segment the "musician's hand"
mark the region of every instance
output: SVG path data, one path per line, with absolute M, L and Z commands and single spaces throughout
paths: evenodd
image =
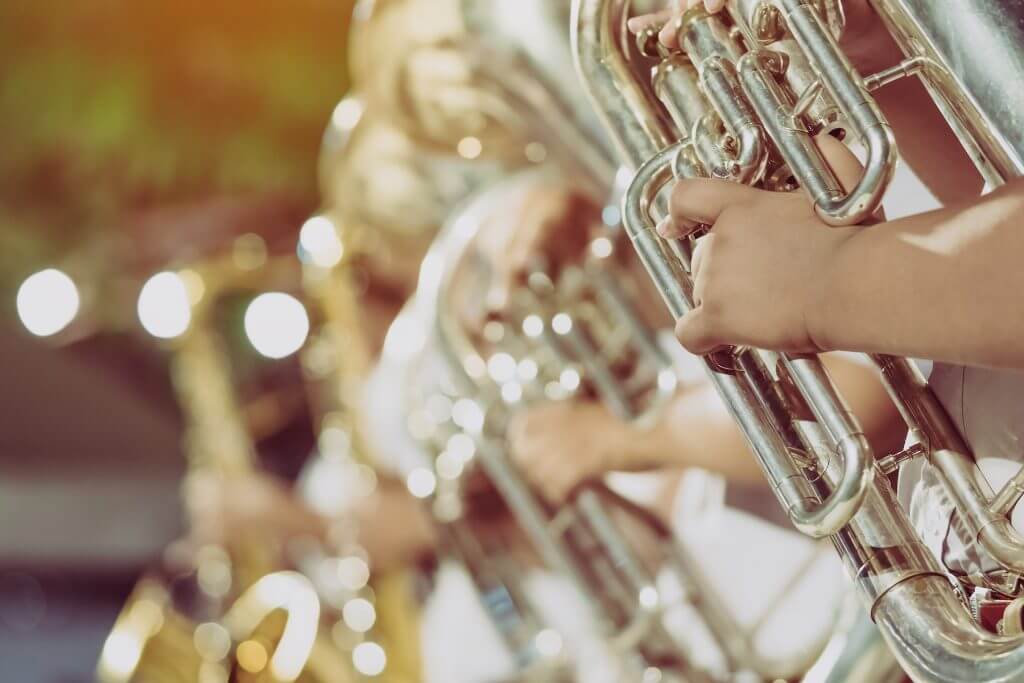
M 188 475 L 185 484 L 185 501 L 193 538 L 200 543 L 228 544 L 231 540 L 257 534 L 272 544 L 282 544 L 291 538 L 303 536 L 322 538 L 325 530 L 325 521 L 303 504 L 290 488 L 273 476 L 257 473 L 246 475 L 226 477 L 211 473 L 195 473 Z
M 422 503 L 411 496 L 403 485 L 387 480 L 382 481 L 374 493 L 355 504 L 348 517 L 333 523 L 312 511 L 284 483 L 269 475 L 255 473 L 250 475 L 225 478 L 214 474 L 192 474 L 186 482 L 186 501 L 192 529 L 192 541 L 196 544 L 230 545 L 233 540 L 256 537 L 270 546 L 283 549 L 288 540 L 307 537 L 331 544 L 342 539 L 333 538 L 332 528 L 342 527 L 353 532 L 353 540 L 365 549 L 374 568 L 394 567 L 414 559 L 435 545 L 433 525 Z
M 562 263 L 580 256 L 592 237 L 592 229 L 600 220 L 600 207 L 584 193 L 572 187 L 563 185 L 537 185 L 521 195 L 510 205 L 498 207 L 491 219 L 484 225 L 479 238 L 479 248 L 494 270 L 486 297 L 486 305 L 482 313 L 499 314 L 507 308 L 510 291 L 522 282 L 531 267 L 536 263 L 543 263 L 546 268 L 556 270 Z M 483 319 L 468 320 L 471 325 L 482 326 Z
M 550 502 L 561 502 L 582 482 L 599 477 L 609 471 L 622 468 L 622 462 L 626 448 L 624 436 L 628 427 L 609 413 L 604 406 L 596 402 L 561 401 L 537 405 L 526 409 L 513 420 L 508 431 L 508 436 L 512 457 L 524 474 Z
M 412 496 L 403 484 L 382 479 L 375 493 L 359 503 L 354 511 L 352 522 L 355 526 L 358 543 L 367 551 L 373 570 L 387 569 L 411 563 L 437 546 L 436 531 L 426 505 Z
M 827 350 L 828 344 L 815 324 L 825 303 L 822 295 L 829 268 L 841 246 L 857 233 L 857 228 L 830 228 L 818 219 L 804 193 L 780 193 L 763 191 L 719 179 L 681 180 L 674 189 L 671 204 L 672 219 L 658 227 L 664 237 L 677 237 L 691 220 L 712 225 L 711 233 L 697 241 L 693 262 L 695 308 L 678 321 L 675 332 L 683 345 L 693 353 L 704 354 L 723 344 L 732 344 L 798 352 Z M 819 142 L 826 158 L 848 187 L 860 176 L 860 165 L 842 144 L 827 136 Z

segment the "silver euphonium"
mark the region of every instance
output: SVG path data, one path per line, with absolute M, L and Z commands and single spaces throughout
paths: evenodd
M 872 3 L 907 56 L 901 63 L 869 77 L 860 76 L 836 45 L 842 14 L 838 3 L 788 0 L 730 2 L 727 15 L 713 18 L 697 10 L 684 17 L 680 38 L 686 54 L 663 54 L 652 82 L 638 77 L 646 64 L 624 26 L 630 3 L 619 0 L 574 0 L 573 35 L 579 72 L 624 161 L 636 174 L 624 203 L 624 221 L 633 244 L 673 316 L 680 317 L 693 306 L 687 244 L 660 241 L 651 228 L 667 209 L 663 187 L 674 178 L 713 175 L 769 186 L 774 163 L 807 192 L 820 218 L 832 225 L 855 224 L 875 212 L 892 173 L 896 152 L 891 131 L 869 92 L 901 77 L 919 76 L 989 184 L 998 185 L 1024 171 L 1024 135 L 1018 121 L 1024 97 L 1020 89 L 995 85 L 1019 82 L 1024 74 L 1024 4 L 1017 2 L 928 3 L 916 0 L 881 0 Z M 997 493 L 990 491 L 963 439 L 915 366 L 903 358 L 875 356 L 883 377 L 910 430 L 913 445 L 901 452 L 876 458 L 816 357 L 732 348 L 707 356 L 707 372 L 735 417 L 794 525 L 807 534 L 832 537 L 871 615 L 904 668 L 916 681 L 1024 681 L 1024 639 L 988 633 L 975 622 L 934 557 L 925 549 L 885 478 L 911 457 L 929 458 L 957 511 L 953 521 L 1013 577 L 1021 575 L 1024 543 L 1006 517 L 1021 494 L 1022 471 Z M 865 147 L 867 168 L 853 190 L 845 193 L 813 143 L 812 135 L 823 127 L 840 127 Z M 720 119 L 721 136 L 711 154 L 701 153 L 707 143 L 683 106 L 691 98 Z M 833 113 L 817 120 L 810 113 L 825 110 Z M 731 163 L 715 167 L 716 153 Z M 971 41 L 984 34 L 985 50 Z
M 461 288 L 479 286 L 465 281 L 473 240 L 482 225 L 508 191 L 508 182 L 480 194 L 457 214 L 425 259 L 417 295 L 419 319 L 431 328 L 432 343 L 443 358 L 450 382 L 451 400 L 465 409 L 467 400 L 478 411 L 479 419 L 467 421 L 455 414 L 453 424 L 475 441 L 475 462 L 499 494 L 542 564 L 566 578 L 595 618 L 624 676 L 631 680 L 657 669 L 665 680 L 714 680 L 711 675 L 690 666 L 684 647 L 669 634 L 660 620 L 665 607 L 651 565 L 623 535 L 618 514 L 638 519 L 660 546 L 672 546 L 669 531 L 660 522 L 600 484 L 583 487 L 563 509 L 553 511 L 531 488 L 509 460 L 504 435 L 510 417 L 523 402 L 591 390 L 631 417 L 651 409 L 674 388 L 674 376 L 647 330 L 636 321 L 638 334 L 621 336 L 617 341 L 598 333 L 596 291 L 587 318 L 560 310 L 548 318 L 530 293 L 529 312 L 514 322 L 489 324 L 480 340 L 465 329 L 453 301 Z M 622 290 L 600 286 L 602 313 L 606 315 L 625 304 Z M 605 361 L 612 354 L 631 367 L 632 385 L 626 386 Z M 539 271 L 532 278 L 549 304 L 553 282 Z M 464 490 L 473 473 L 468 468 L 448 486 Z M 622 333 L 621 320 L 603 327 L 606 333 L 616 326 Z M 451 474 L 439 473 L 439 489 Z M 458 503 L 450 502 L 448 509 L 465 512 Z

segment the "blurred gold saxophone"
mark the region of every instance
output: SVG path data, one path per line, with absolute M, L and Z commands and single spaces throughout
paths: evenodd
M 320 631 L 321 603 L 310 581 L 294 571 L 278 571 L 274 551 L 255 534 L 233 541 L 228 548 L 203 546 L 181 567 L 165 567 L 169 576 L 153 573 L 141 579 L 104 644 L 96 674 L 102 683 L 146 681 L 193 683 L 225 683 L 235 670 L 236 680 L 285 682 L 298 681 L 347 681 L 335 666 L 341 661 Z M 213 472 L 224 477 L 244 476 L 255 467 L 253 445 L 230 378 L 230 363 L 216 330 L 215 305 L 229 294 L 285 285 L 295 279 L 297 265 L 290 259 L 273 259 L 248 268 L 245 260 L 228 256 L 192 266 L 177 275 L 191 291 L 189 328 L 172 342 L 171 374 L 187 423 L 185 442 L 190 472 Z M 251 234 L 235 243 L 243 249 L 253 246 Z M 317 667 L 317 660 L 331 660 L 329 665 Z

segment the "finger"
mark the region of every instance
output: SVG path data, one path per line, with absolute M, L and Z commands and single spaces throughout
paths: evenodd
M 627 27 L 631 33 L 639 33 L 648 28 L 655 26 L 661 26 L 672 18 L 674 11 L 671 7 L 655 13 L 642 15 L 630 18 L 627 23 Z
M 725 4 L 725 0 L 705 0 L 705 9 L 710 13 L 715 13 L 720 11 L 724 8 Z
M 711 351 L 722 343 L 719 337 L 711 327 L 709 319 L 702 306 L 698 306 L 687 313 L 678 320 L 675 327 L 675 334 L 681 345 L 693 354 L 700 355 Z
M 570 472 L 561 472 L 559 473 L 553 473 L 548 479 L 548 483 L 546 486 L 546 495 L 550 502 L 557 503 L 564 502 L 579 483 L 576 477 L 572 476 Z
M 667 48 L 671 50 L 679 49 L 678 36 L 676 30 L 676 22 L 670 17 L 668 21 L 664 24 L 659 32 L 658 38 L 660 43 Z
M 699 285 L 702 266 L 707 259 L 714 242 L 714 234 L 711 233 L 697 240 L 691 258 L 691 273 L 695 280 L 695 285 Z M 699 293 L 695 290 L 695 296 Z
M 863 166 L 857 158 L 847 146 L 833 136 L 826 134 L 821 134 L 816 139 L 818 146 L 827 164 L 832 168 L 844 190 L 848 191 L 856 185 L 863 173 Z
M 670 205 L 670 212 L 674 221 L 685 225 L 687 221 L 702 223 L 713 224 L 727 207 L 750 201 L 762 195 L 768 196 L 772 194 L 737 183 L 719 179 L 701 179 L 679 180 L 673 188 Z
M 664 239 L 678 239 L 686 236 L 695 230 L 699 223 L 686 219 L 675 221 L 671 216 L 667 216 L 660 221 L 656 228 L 657 233 Z

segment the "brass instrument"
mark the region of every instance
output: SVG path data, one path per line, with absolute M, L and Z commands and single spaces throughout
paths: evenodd
M 316 659 L 331 659 L 331 648 L 318 637 L 321 603 L 309 580 L 296 572 L 276 571 L 273 551 L 255 537 L 246 537 L 226 548 L 204 546 L 182 567 L 167 566 L 171 576 L 148 575 L 141 580 L 106 641 L 98 665 L 98 678 L 105 683 L 125 683 L 132 681 L 226 682 L 236 667 L 238 679 L 281 682 L 347 680 L 327 665 L 314 675 L 309 665 Z M 186 445 L 192 471 L 214 472 L 225 477 L 244 475 L 253 467 L 254 455 L 248 430 L 234 394 L 221 339 L 214 330 L 213 307 L 229 292 L 286 281 L 295 275 L 293 264 L 277 260 L 264 265 L 245 257 L 252 240 L 241 239 L 234 255 L 202 264 L 176 274 L 162 274 L 178 282 L 181 300 L 161 304 L 178 308 L 188 323 L 173 342 L 172 375 L 188 421 Z
M 773 188 L 771 171 L 781 169 L 807 192 L 820 218 L 832 225 L 856 224 L 876 211 L 897 157 L 891 131 L 869 92 L 902 77 L 919 76 L 982 173 L 994 185 L 1020 174 L 1024 139 L 1017 123 L 1020 94 L 991 86 L 1020 80 L 1021 3 L 977 2 L 938 6 L 913 0 L 882 0 L 872 3 L 907 56 L 900 64 L 863 78 L 837 47 L 842 14 L 840 3 L 787 0 L 730 2 L 723 17 L 690 10 L 679 25 L 685 54 L 657 54 L 649 37 L 632 46 L 624 25 L 630 4 L 619 0 L 573 0 L 573 35 L 579 72 L 626 165 L 636 174 L 622 205 L 627 233 L 672 314 L 678 318 L 692 307 L 692 283 L 688 271 L 688 241 L 668 243 L 655 236 L 652 222 L 667 213 L 663 187 L 675 177 L 717 175 Z M 905 359 L 875 356 L 883 377 L 910 430 L 914 443 L 902 452 L 876 458 L 816 357 L 733 348 L 706 356 L 707 372 L 737 421 L 795 527 L 813 536 L 830 536 L 853 577 L 865 605 L 903 667 L 918 681 L 1014 681 L 1024 679 L 1024 641 L 985 632 L 972 618 L 934 557 L 924 548 L 886 479 L 910 458 L 927 457 L 956 507 L 955 522 L 1006 570 L 997 580 L 1009 591 L 1022 570 L 1022 540 L 1005 515 L 1020 496 L 1021 473 L 998 493 L 991 492 L 955 426 L 915 366 Z M 844 192 L 812 141 L 812 133 L 838 126 L 866 147 L 866 171 L 851 192 Z M 720 119 L 711 130 L 726 132 L 716 140 L 705 137 L 700 119 L 709 114 Z M 640 52 L 657 56 L 653 83 L 637 77 L 651 63 Z M 969 36 L 984 35 L 991 45 L 979 50 Z
M 331 461 L 332 471 L 345 473 L 333 483 L 343 490 L 349 504 L 372 494 L 377 484 L 370 449 L 357 422 L 363 382 L 373 360 L 366 340 L 352 268 L 355 241 L 323 214 L 306 223 L 320 231 L 319 237 L 299 243 L 303 254 L 302 287 L 315 317 L 314 329 L 302 355 L 304 373 L 313 392 L 318 420 L 319 458 Z M 315 556 L 306 574 L 320 577 L 328 584 L 322 592 L 342 616 L 355 606 L 371 614 L 368 623 L 348 624 L 348 636 L 344 644 L 351 654 L 353 671 L 364 680 L 383 675 L 389 683 L 416 683 L 421 677 L 418 612 L 410 573 L 403 569 L 374 573 L 372 583 L 364 587 L 338 585 L 338 572 L 331 572 L 331 557 Z M 359 647 L 384 653 L 381 669 L 362 665 Z M 349 541 L 348 555 L 340 560 L 366 563 L 365 552 L 356 541 Z M 316 560 L 328 562 L 328 571 L 317 571 Z
M 528 391 L 535 390 L 539 381 L 551 380 L 567 392 L 576 390 L 581 382 L 590 382 L 581 374 L 556 373 L 557 381 L 550 376 L 550 365 L 527 381 L 497 381 L 507 370 L 516 373 L 516 358 L 502 350 L 485 361 L 453 311 L 453 291 L 478 285 L 457 279 L 457 272 L 484 218 L 507 187 L 500 186 L 482 193 L 456 215 L 426 257 L 416 295 L 416 314 L 442 358 L 451 388 L 449 398 L 463 407 L 453 415 L 448 430 L 472 438 L 475 462 L 505 502 L 543 564 L 567 578 L 597 622 L 621 668 L 619 675 L 628 680 L 656 673 L 666 680 L 713 680 L 708 674 L 691 668 L 679 644 L 664 629 L 659 618 L 664 606 L 651 570 L 621 534 L 611 512 L 616 509 L 640 517 L 660 543 L 666 542 L 669 531 L 603 486 L 594 486 L 582 492 L 571 505 L 554 514 L 531 490 L 507 458 L 503 436 L 509 416 Z M 451 457 L 442 450 L 437 461 L 437 504 L 455 520 L 472 513 L 473 468 L 467 462 L 452 471 L 444 459 Z M 674 387 L 662 371 L 644 381 L 663 380 L 652 391 L 663 395 Z M 641 346 L 639 358 L 649 367 L 648 348 Z M 467 420 L 457 412 L 476 412 L 478 417 Z M 638 379 L 646 370 L 637 369 Z

